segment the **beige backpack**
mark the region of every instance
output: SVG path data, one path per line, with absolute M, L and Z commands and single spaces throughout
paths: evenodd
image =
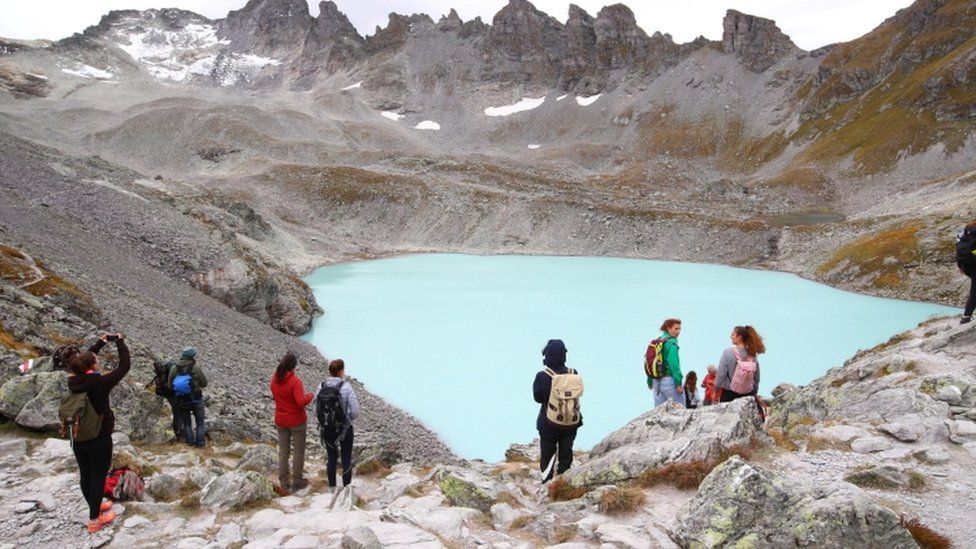
M 555 425 L 569 427 L 579 425 L 581 417 L 579 400 L 583 393 L 583 380 L 574 369 L 567 368 L 567 374 L 558 374 L 547 367 L 544 372 L 552 378 L 551 388 L 546 410 L 546 418 Z

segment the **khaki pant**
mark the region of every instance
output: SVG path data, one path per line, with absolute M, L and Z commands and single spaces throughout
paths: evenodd
M 302 424 L 292 428 L 277 427 L 278 441 L 278 470 L 281 486 L 287 488 L 302 481 L 305 453 L 307 424 Z M 293 479 L 289 483 L 289 453 L 291 453 L 293 461 L 292 465 Z

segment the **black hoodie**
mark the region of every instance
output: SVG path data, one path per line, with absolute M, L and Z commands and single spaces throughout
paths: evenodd
M 556 434 L 577 429 L 583 425 L 582 416 L 578 425 L 567 427 L 554 425 L 546 417 L 546 408 L 551 390 L 552 378 L 543 370 L 537 373 L 533 385 L 533 393 L 535 401 L 540 404 L 540 411 L 537 418 L 536 427 L 540 434 Z M 561 340 L 555 339 L 549 341 L 542 353 L 544 357 L 543 363 L 557 374 L 566 373 L 568 369 L 565 365 L 567 349 Z
M 83 374 L 68 377 L 68 388 L 73 393 L 87 393 L 93 407 L 97 413 L 104 417 L 98 437 L 109 436 L 114 432 L 115 417 L 110 405 L 109 395 L 111 391 L 130 370 L 130 354 L 124 340 L 118 340 L 116 344 L 119 357 L 118 367 L 104 374 Z M 101 345 L 96 344 L 97 349 L 101 349 Z

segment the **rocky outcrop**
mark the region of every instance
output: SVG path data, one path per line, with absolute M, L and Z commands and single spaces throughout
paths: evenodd
M 212 480 L 202 492 L 200 499 L 200 504 L 208 507 L 233 510 L 269 500 L 274 497 L 273 487 L 270 481 L 263 474 L 248 471 L 244 472 L 229 472 L 221 475 Z
M 795 53 L 799 50 L 786 35 L 782 33 L 773 20 L 745 14 L 734 10 L 728 10 L 723 21 L 723 29 L 722 50 L 728 54 L 734 54 L 745 67 L 754 72 L 763 72 L 787 55 Z
M 524 81 L 545 82 L 553 82 L 558 79 L 561 62 L 566 50 L 565 29 L 561 23 L 538 9 L 527 0 L 510 0 L 508 4 L 495 15 L 484 45 L 485 53 L 488 58 L 487 64 L 495 71 L 496 77 L 503 81 L 518 82 Z
M 730 403 L 689 410 L 665 406 L 656 407 L 605 438 L 592 449 L 587 462 L 566 472 L 565 478 L 574 485 L 610 484 L 636 478 L 647 470 L 674 463 L 716 460 L 728 451 L 741 446 L 750 446 L 761 430 L 761 422 L 755 402 L 750 399 L 739 399 Z
M 900 524 L 899 518 L 894 512 L 877 504 L 864 494 L 841 485 L 827 486 L 807 486 L 733 457 L 712 471 L 704 481 L 695 497 L 679 511 L 672 533 L 682 547 L 768 546 L 773 547 L 797 546 L 804 547 L 880 546 L 909 549 L 917 546 L 911 536 Z
M 231 41 L 230 50 L 237 52 L 243 52 L 273 58 L 290 58 L 296 55 L 303 46 L 306 37 L 313 28 L 314 22 L 308 11 L 307 0 L 250 0 L 242 9 L 231 11 L 219 25 L 218 36 Z
M 377 27 L 375 33 L 366 39 L 366 50 L 369 55 L 376 55 L 394 52 L 400 49 L 405 44 L 414 25 L 433 25 L 432 19 L 425 14 L 416 14 L 408 16 L 390 12 L 387 26 L 383 28 Z

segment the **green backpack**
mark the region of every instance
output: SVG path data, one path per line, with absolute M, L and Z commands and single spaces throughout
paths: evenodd
M 103 417 L 97 413 L 86 393 L 71 393 L 63 399 L 59 408 L 59 416 L 61 423 L 60 435 L 70 439 L 72 443 L 89 441 L 97 437 L 101 429 Z

